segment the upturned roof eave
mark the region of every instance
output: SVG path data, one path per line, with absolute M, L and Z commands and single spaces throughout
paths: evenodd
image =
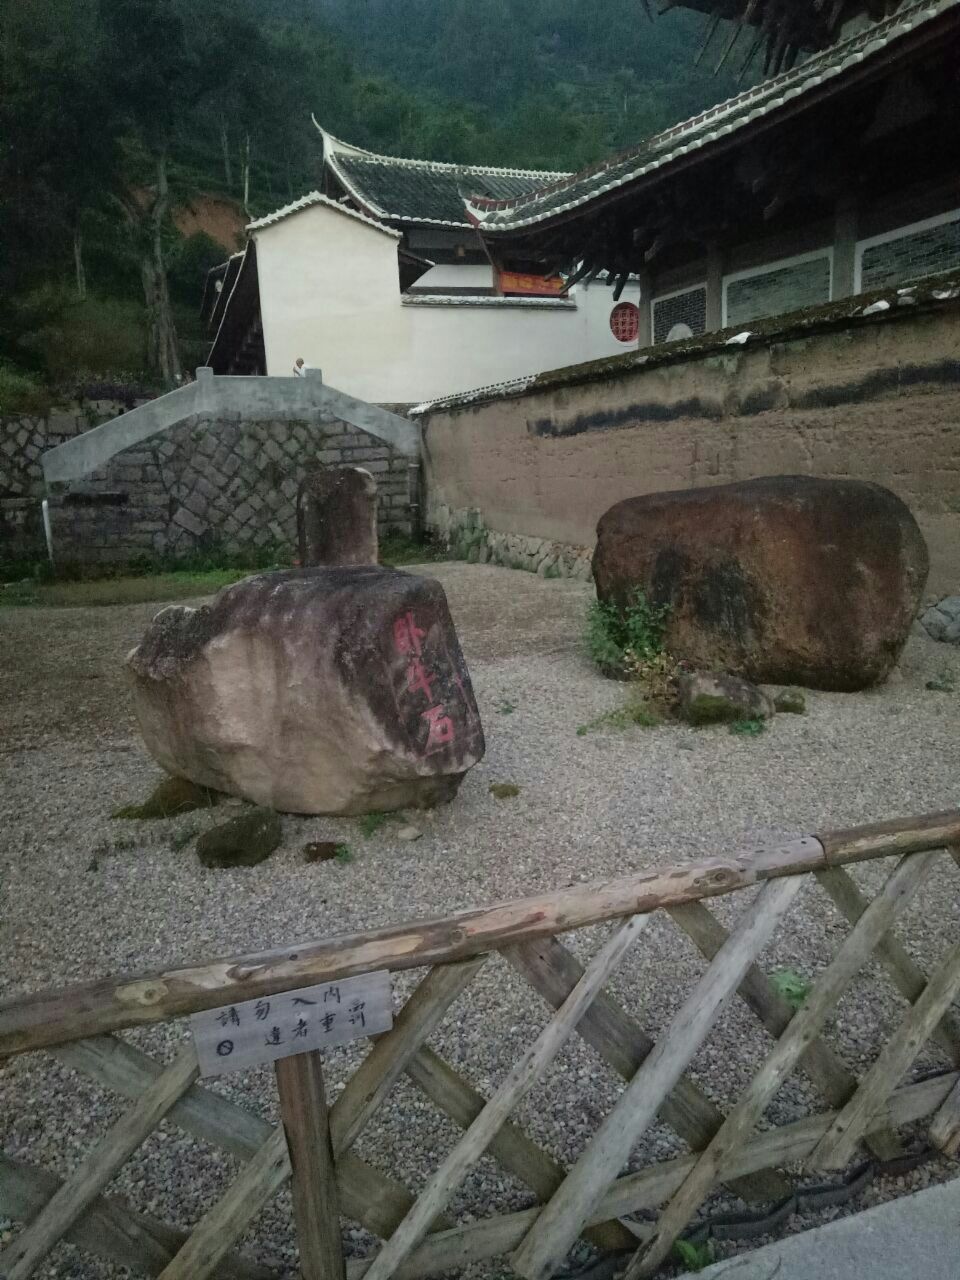
M 418 172 L 457 173 L 467 170 L 482 175 L 543 179 L 545 187 L 575 175 L 568 171 L 554 171 L 474 164 L 466 165 L 454 163 L 384 155 L 347 143 L 333 135 L 320 124 L 315 115 L 311 115 L 312 122 L 320 134 L 323 146 L 324 167 L 330 171 L 341 186 L 369 217 L 394 227 L 403 228 L 420 225 L 458 229 L 471 229 L 473 225 L 467 214 L 458 220 L 397 213 L 386 208 L 373 197 L 369 191 L 358 186 L 353 176 L 348 173 L 338 161 L 340 155 L 353 156 L 387 166 Z
M 836 79 L 841 76 L 857 81 L 875 73 L 882 64 L 879 55 L 911 47 L 934 37 L 936 19 L 957 11 L 960 0 L 923 0 L 830 51 L 835 58 L 840 48 L 849 46 L 848 56 L 830 63 L 828 54 L 818 55 L 803 65 L 654 136 L 641 146 L 649 148 L 676 133 L 680 146 L 641 164 L 642 149 L 637 147 L 638 166 L 625 175 L 561 205 L 536 213 L 536 206 L 548 193 L 538 193 L 511 201 L 465 200 L 465 211 L 473 226 L 486 240 L 515 236 L 567 221 L 589 205 L 601 206 L 642 188 L 652 186 L 673 176 L 676 172 L 737 145 L 837 91 Z M 569 184 L 573 193 L 577 183 L 629 159 L 630 151 L 599 166 L 591 166 Z M 705 129 L 686 144 L 681 141 L 683 134 L 715 114 L 719 117 L 717 129 Z M 779 82 L 784 82 L 784 95 L 764 103 Z M 494 220 L 511 205 L 521 216 Z M 738 107 L 746 108 L 753 97 L 758 100 L 758 109 L 737 114 Z M 823 61 L 822 71 L 809 65 Z M 720 114 L 732 117 L 722 124 Z M 534 211 L 522 217 L 524 207 Z M 790 81 L 801 82 L 791 90 Z

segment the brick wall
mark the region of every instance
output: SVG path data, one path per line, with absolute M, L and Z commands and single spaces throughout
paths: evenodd
M 373 473 L 378 485 L 378 524 L 381 531 L 411 532 L 408 462 L 378 439 L 337 421 L 320 425 L 294 422 L 224 420 L 195 416 L 115 456 L 104 468 L 49 499 L 55 552 L 61 561 L 114 564 L 141 557 L 180 557 L 199 550 L 216 549 L 231 554 L 253 551 L 291 555 L 296 548 L 296 493 L 306 471 L 318 465 L 359 465 Z M 21 492 L 9 491 L 0 504 L 0 561 L 46 556 L 39 505 L 44 492 L 38 454 L 68 437 L 44 436 L 40 424 L 30 434 L 31 449 L 18 455 Z

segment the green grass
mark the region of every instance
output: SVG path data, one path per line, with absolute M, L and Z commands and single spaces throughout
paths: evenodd
M 27 581 L 10 583 L 0 588 L 0 606 L 65 607 L 84 607 L 117 605 L 176 600 L 213 594 L 222 587 L 249 575 L 253 571 L 248 569 L 214 569 L 202 571 L 176 571 L 151 575 L 107 578 L 84 581 Z
M 395 532 L 386 534 L 379 542 L 379 560 L 382 565 L 390 567 L 441 561 L 446 560 L 450 558 L 441 544 L 428 540 L 416 540 L 409 536 Z
M 732 735 L 754 737 L 759 736 L 767 730 L 767 722 L 761 718 L 750 718 L 733 721 L 729 726 L 729 731 Z
M 698 1272 L 703 1270 L 713 1262 L 713 1252 L 709 1242 L 697 1244 L 687 1240 L 679 1239 L 673 1244 L 674 1251 L 680 1260 L 690 1271 Z
M 338 844 L 335 853 L 335 859 L 339 864 L 344 865 L 351 863 L 354 859 L 350 848 L 345 844 Z
M 604 729 L 622 730 L 634 725 L 647 728 L 658 727 L 662 722 L 661 718 L 643 702 L 631 699 L 622 707 L 607 712 L 584 724 L 577 727 L 577 736 L 583 736 Z
M 357 824 L 361 832 L 366 838 L 370 838 L 388 822 L 391 820 L 391 814 L 383 812 L 372 812 L 363 815 L 359 818 Z

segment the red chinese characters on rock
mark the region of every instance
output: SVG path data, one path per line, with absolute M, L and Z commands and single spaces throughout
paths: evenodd
M 411 659 L 407 667 L 405 693 L 422 694 L 429 704 L 433 702 L 433 683 L 436 677 L 430 673 L 424 662 L 422 641 L 427 633 L 418 627 L 412 610 L 394 619 L 393 634 L 395 651 Z M 420 718 L 428 720 L 429 729 L 426 745 L 426 751 L 436 750 L 453 741 L 455 736 L 455 727 L 442 702 L 437 702 L 422 713 Z

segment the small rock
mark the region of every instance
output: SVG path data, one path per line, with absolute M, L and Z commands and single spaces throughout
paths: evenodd
M 420 828 L 410 825 L 399 828 L 397 832 L 397 838 L 402 841 L 412 842 L 422 837 L 423 832 Z
M 495 798 L 500 799 L 512 798 L 518 796 L 521 790 L 518 785 L 510 783 L 494 783 L 489 786 L 489 791 Z
M 679 714 L 681 719 L 696 726 L 768 718 L 774 714 L 774 704 L 758 687 L 741 678 L 725 674 L 691 673 L 683 672 L 679 680 L 680 695 Z
M 280 845 L 282 838 L 281 820 L 274 811 L 264 808 L 255 808 L 205 832 L 197 841 L 197 850 L 201 863 L 207 867 L 253 866 L 263 861 Z
M 221 797 L 217 792 L 180 777 L 172 776 L 162 780 L 143 804 L 124 806 L 113 811 L 111 817 L 115 819 L 166 819 L 183 813 L 216 805 Z
M 328 861 L 336 858 L 340 845 L 335 841 L 315 841 L 304 844 L 302 851 L 306 862 Z
M 777 712 L 791 714 L 805 714 L 806 710 L 805 697 L 802 691 L 795 689 L 781 690 L 774 698 L 774 707 Z

